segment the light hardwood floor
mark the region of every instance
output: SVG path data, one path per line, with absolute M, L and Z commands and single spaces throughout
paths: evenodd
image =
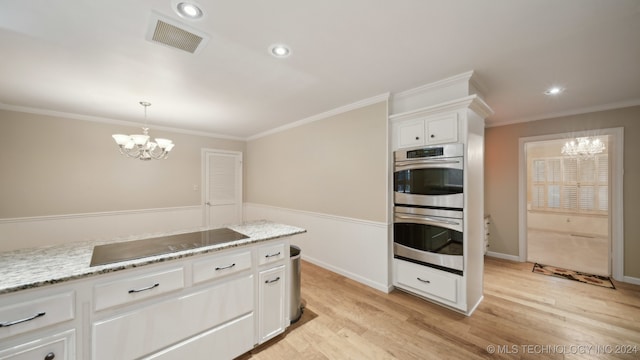
M 614 290 L 533 273 L 531 263 L 518 263 L 486 257 L 485 267 L 484 300 L 470 318 L 397 290 L 386 294 L 306 262 L 302 262 L 302 298 L 306 308 L 300 321 L 289 328 L 286 333 L 238 358 L 243 360 L 322 359 L 545 359 L 640 359 L 640 286 L 616 282 Z M 492 346 L 497 350 L 491 355 L 487 349 Z

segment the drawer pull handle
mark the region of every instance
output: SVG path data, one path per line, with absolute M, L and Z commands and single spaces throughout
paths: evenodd
M 43 316 L 47 313 L 44 312 L 40 312 L 38 313 L 33 315 L 29 317 L 22 319 L 13 321 L 0 323 L 0 328 L 5 327 L 7 327 L 25 322 L 27 322 Z
M 430 284 L 430 282 L 431 281 L 422 279 L 419 277 L 417 277 L 417 281 L 418 280 L 424 283 Z
M 51 360 L 55 359 L 55 354 L 52 352 L 48 353 L 44 358 L 44 360 Z
M 281 253 L 282 252 L 278 252 L 274 254 L 269 254 L 265 255 L 265 258 L 269 258 L 279 256 Z
M 132 289 L 128 291 L 129 294 L 134 293 L 136 293 L 145 291 L 150 290 L 159 286 L 160 284 L 158 283 L 156 283 L 152 285 L 144 288 L 136 289 Z
M 280 280 L 280 277 L 276 277 L 275 279 L 271 280 L 266 280 L 265 283 L 268 284 L 274 283 Z
M 234 263 L 232 264 L 227 266 L 221 267 L 216 267 L 215 270 L 218 271 L 228 269 L 235 267 L 236 264 Z

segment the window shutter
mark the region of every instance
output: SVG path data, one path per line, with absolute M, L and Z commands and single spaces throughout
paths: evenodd
M 549 159 L 548 162 L 548 168 L 547 181 L 550 182 L 560 182 L 561 180 L 561 160 L 559 159 Z
M 533 163 L 533 181 L 536 182 L 544 182 L 545 180 L 545 161 L 543 160 L 534 160 Z
M 573 182 L 573 183 L 577 182 L 577 159 L 566 159 L 563 161 L 564 167 L 564 182 Z
M 594 186 L 587 185 L 587 186 L 584 185 L 579 187 L 579 195 L 578 204 L 580 210 L 594 210 L 595 196 L 595 191 Z
M 577 209 L 577 197 L 578 189 L 576 185 L 563 185 L 562 204 L 562 209 L 573 210 Z
M 544 206 L 544 186 L 539 185 L 535 185 L 532 189 L 532 206 L 535 208 L 543 208 Z
M 598 183 L 604 184 L 608 184 L 608 156 L 606 155 L 601 155 L 596 158 L 597 160 L 597 165 L 598 169 L 597 174 L 597 179 Z
M 579 182 L 595 182 L 596 175 L 595 170 L 595 159 L 584 159 L 579 162 Z
M 601 211 L 608 211 L 608 186 L 599 186 L 598 189 L 598 210 Z
M 547 206 L 550 208 L 560 208 L 560 185 L 549 185 L 547 191 L 548 189 L 548 199 Z

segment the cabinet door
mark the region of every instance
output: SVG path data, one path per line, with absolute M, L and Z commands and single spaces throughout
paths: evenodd
M 72 329 L 61 333 L 46 337 L 4 350 L 0 350 L 0 360 L 34 360 L 38 359 L 53 360 L 71 360 L 75 359 L 75 330 Z
M 422 145 L 426 143 L 424 138 L 425 132 L 424 120 L 421 120 L 405 122 L 397 125 L 398 148 L 402 148 Z
M 447 115 L 429 119 L 426 120 L 426 144 L 454 143 L 458 141 L 458 134 L 457 113 L 453 113 Z
M 286 326 L 285 301 L 285 265 L 260 272 L 259 277 L 259 343 L 262 343 L 283 332 Z

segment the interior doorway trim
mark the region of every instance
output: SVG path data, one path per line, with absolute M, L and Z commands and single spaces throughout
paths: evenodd
M 610 148 L 611 184 L 611 215 L 610 213 L 612 247 L 611 252 L 612 275 L 615 280 L 623 281 L 624 275 L 624 235 L 623 200 L 623 184 L 624 128 L 617 128 L 599 129 L 574 132 L 528 137 L 519 138 L 519 202 L 518 206 L 519 212 L 519 260 L 524 263 L 527 259 L 527 198 L 526 194 L 527 184 L 527 173 L 525 143 L 533 142 L 599 135 L 607 135 L 612 136 L 612 144 Z

